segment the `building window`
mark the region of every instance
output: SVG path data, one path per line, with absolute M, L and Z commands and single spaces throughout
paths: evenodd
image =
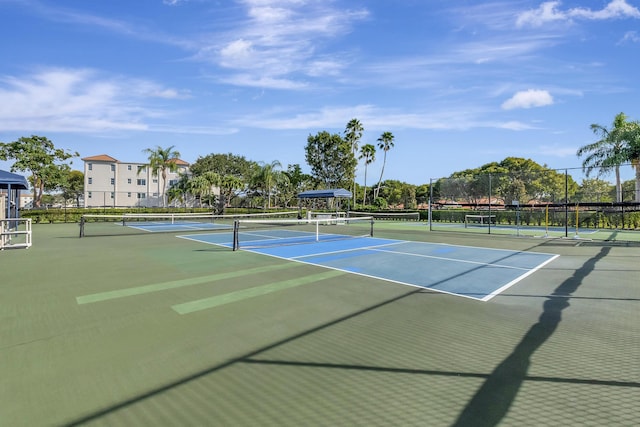
M 158 180 L 159 179 L 155 178 L 152 180 L 153 184 L 157 184 L 158 182 Z
M 130 172 L 132 169 L 132 165 L 128 165 L 127 168 Z
M 111 185 L 115 185 L 115 178 L 111 178 L 110 181 Z
M 131 196 L 131 192 L 128 192 L 127 195 L 128 198 L 132 197 Z
M 173 179 L 169 181 L 169 187 L 171 187 L 175 186 L 178 182 L 178 180 L 177 179 Z
M 137 198 L 140 199 L 145 199 L 146 197 L 146 193 L 137 193 Z
M 137 179 L 137 185 L 146 185 L 146 179 Z
M 89 163 L 88 166 L 88 170 L 91 171 L 92 169 L 92 165 L 93 167 L 92 163 Z
M 92 192 L 88 192 L 88 198 L 92 198 Z
M 131 178 L 128 178 L 127 180 L 127 184 L 131 184 L 132 182 Z
M 111 165 L 111 171 L 115 171 L 115 164 L 111 164 L 110 167 Z
M 110 194 L 111 199 L 114 199 L 115 194 L 116 193 L 112 192 Z
M 92 177 L 89 177 L 88 180 L 88 184 L 90 184 L 91 186 L 92 182 Z

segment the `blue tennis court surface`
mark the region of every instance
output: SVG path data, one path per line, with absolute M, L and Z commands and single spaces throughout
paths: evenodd
M 314 241 L 306 244 L 292 244 L 298 236 L 290 236 L 292 240 L 287 243 L 287 237 L 280 234 L 269 239 L 270 230 L 261 235 L 266 243 L 262 246 L 255 246 L 248 250 L 261 254 L 348 272 L 411 286 L 487 301 L 554 260 L 558 255 L 533 252 L 527 252 L 386 239 L 371 237 L 356 237 L 340 240 L 334 239 Z M 231 247 L 232 234 L 224 232 L 182 236 L 178 237 L 206 243 Z
M 209 230 L 232 229 L 231 225 L 209 222 L 187 221 L 171 222 L 153 221 L 138 222 L 133 222 L 127 223 L 127 227 L 152 233 L 155 232 L 174 232 L 200 230 Z

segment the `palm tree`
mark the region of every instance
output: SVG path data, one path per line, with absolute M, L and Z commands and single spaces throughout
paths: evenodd
M 630 162 L 635 171 L 635 195 L 634 199 L 636 203 L 640 203 L 640 121 L 634 121 L 632 122 L 628 122 L 625 127 L 622 138 L 626 143 L 624 158 Z
M 167 191 L 168 201 L 170 203 L 174 200 L 176 200 L 183 204 L 186 207 L 188 203 L 187 198 L 187 194 L 189 194 L 190 184 L 190 178 L 188 174 L 181 174 L 178 180 L 173 184 L 170 187 Z
M 218 210 L 220 214 L 224 214 L 224 210 L 226 205 L 231 199 L 235 190 L 238 190 L 244 187 L 244 182 L 239 178 L 233 175 L 226 175 L 220 179 L 220 193 L 219 208 Z
M 378 148 L 384 151 L 383 163 L 381 172 L 377 188 L 374 194 L 374 199 L 378 197 L 382 180 L 383 175 L 386 162 L 387 153 L 390 149 L 394 147 L 394 135 L 390 132 L 384 132 L 378 139 Z
M 177 171 L 178 167 L 176 161 L 180 156 L 179 152 L 173 150 L 174 146 L 163 148 L 157 145 L 156 149 L 146 149 L 142 151 L 148 155 L 149 164 L 148 165 L 153 175 L 160 177 L 161 175 L 163 181 L 162 192 L 160 192 L 160 182 L 158 182 L 158 190 L 164 207 L 166 205 L 164 196 L 166 192 L 166 185 L 167 171 L 173 172 Z M 139 168 L 138 173 L 140 173 L 143 168 Z
M 350 144 L 351 148 L 354 158 L 356 157 L 358 149 L 358 144 L 362 136 L 364 129 L 362 125 L 358 119 L 355 118 L 349 121 L 345 129 L 345 138 L 346 142 Z M 353 200 L 355 203 L 356 191 L 356 175 L 354 169 L 353 184 Z
M 616 202 L 622 202 L 622 195 L 620 173 L 620 167 L 623 162 L 627 160 L 625 150 L 626 142 L 624 138 L 624 129 L 628 126 L 627 117 L 624 113 L 620 113 L 615 116 L 612 127 L 610 129 L 598 124 L 591 124 L 591 129 L 600 139 L 594 143 L 588 144 L 580 148 L 577 152 L 578 157 L 586 156 L 583 161 L 583 169 L 588 176 L 594 169 L 599 169 L 599 175 L 609 173 L 613 168 L 616 178 Z
M 261 162 L 253 177 L 253 180 L 255 187 L 267 193 L 268 208 L 271 208 L 271 192 L 276 181 L 276 178 L 279 172 L 275 170 L 277 167 L 281 167 L 281 163 L 277 160 L 275 160 L 270 163 Z
M 220 178 L 218 174 L 214 172 L 208 171 L 201 175 L 193 177 L 189 180 L 189 191 L 193 194 L 199 198 L 199 203 L 200 207 L 203 207 L 203 200 L 206 199 L 213 194 L 213 187 L 220 185 Z
M 366 205 L 366 200 L 367 184 L 366 186 L 367 178 L 367 166 L 375 161 L 375 154 L 376 150 L 374 145 L 370 144 L 366 144 L 361 147 L 359 159 L 364 159 L 365 167 L 364 188 L 363 201 L 363 205 Z

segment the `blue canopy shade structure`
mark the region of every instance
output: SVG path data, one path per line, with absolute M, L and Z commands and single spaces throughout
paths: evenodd
M 8 202 L 6 205 L 6 212 L 0 212 L 0 218 L 4 217 L 9 218 L 17 218 L 19 215 L 18 211 L 19 207 L 19 198 L 20 190 L 28 190 L 29 186 L 26 178 L 22 176 L 5 171 L 0 170 L 0 189 L 5 190 L 8 197 Z
M 352 198 L 352 193 L 345 189 L 325 189 L 323 190 L 311 190 L 302 192 L 298 194 L 298 198 L 304 199 L 315 198 Z
M 0 189 L 11 189 L 28 190 L 29 188 L 28 183 L 26 178 L 20 175 L 1 170 L 0 171 Z

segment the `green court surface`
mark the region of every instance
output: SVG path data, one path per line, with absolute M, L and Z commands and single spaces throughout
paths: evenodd
M 572 239 L 531 238 L 429 230 L 422 224 L 376 224 L 376 237 L 556 255 L 560 256 L 487 302 L 246 251 L 237 251 L 176 237 L 180 232 L 78 238 L 78 224 L 35 224 L 32 248 L 0 251 L 0 426 L 90 425 L 219 426 L 586 426 L 632 426 L 640 419 L 640 245 Z

